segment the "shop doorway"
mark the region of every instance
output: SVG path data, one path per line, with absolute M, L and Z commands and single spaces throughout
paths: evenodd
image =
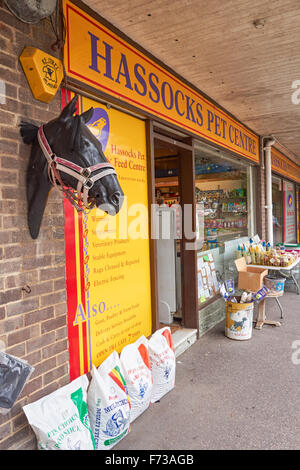
M 156 256 L 157 268 L 158 314 L 160 324 L 169 325 L 172 332 L 182 328 L 198 328 L 196 268 L 196 252 L 186 247 L 194 242 L 193 235 L 195 229 L 194 163 L 192 140 L 188 138 L 175 139 L 167 135 L 159 134 L 155 132 L 153 138 L 155 177 L 155 189 L 156 219 L 158 231 Z M 184 228 L 183 221 L 188 218 L 184 214 L 190 210 L 190 230 Z

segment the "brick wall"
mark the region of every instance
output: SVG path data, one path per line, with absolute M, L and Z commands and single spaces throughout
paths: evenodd
M 20 21 L 10 13 L 2 0 L 0 0 L 0 80 L 5 83 L 5 103 L 1 98 L 0 111 L 0 339 L 4 344 L 7 352 L 25 359 L 34 366 L 35 370 L 18 401 L 9 414 L 0 416 L 0 449 L 33 449 L 36 445 L 34 436 L 21 407 L 36 400 L 69 382 L 66 313 L 65 266 L 64 245 L 64 219 L 62 199 L 55 191 L 51 192 L 46 208 L 39 237 L 35 241 L 31 239 L 27 226 L 27 209 L 25 187 L 25 177 L 30 147 L 22 143 L 17 126 L 21 119 L 40 124 L 55 118 L 60 113 L 60 92 L 49 105 L 34 99 L 18 60 L 20 54 L 25 46 L 35 46 L 56 56 L 49 46 L 56 41 L 49 22 L 47 18 L 36 25 L 30 25 Z M 31 293 L 25 292 L 26 285 L 30 287 Z

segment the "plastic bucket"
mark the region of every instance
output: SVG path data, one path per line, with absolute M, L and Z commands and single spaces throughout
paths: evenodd
M 268 276 L 267 274 L 264 279 L 264 285 L 270 290 L 272 294 L 283 294 L 284 290 L 285 280 L 287 279 L 283 278 Z
M 234 303 L 226 300 L 225 307 L 225 336 L 231 339 L 238 340 L 247 340 L 252 337 L 253 319 L 253 315 L 254 303 Z

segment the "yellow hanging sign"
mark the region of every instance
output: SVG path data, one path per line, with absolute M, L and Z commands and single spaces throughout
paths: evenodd
M 275 148 L 272 147 L 271 154 L 271 158 L 272 170 L 277 173 L 299 183 L 300 183 L 300 166 L 295 163 L 288 158 Z

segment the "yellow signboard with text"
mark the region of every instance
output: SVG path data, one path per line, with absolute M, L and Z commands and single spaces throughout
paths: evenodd
M 272 147 L 271 154 L 271 160 L 272 170 L 279 174 L 288 178 L 296 182 L 300 183 L 300 166 L 295 163 L 289 159 L 278 150 Z
M 114 350 L 120 352 L 125 345 L 134 342 L 142 335 L 149 336 L 151 332 L 151 296 L 150 273 L 148 203 L 146 148 L 145 125 L 143 121 L 80 96 L 79 109 L 80 113 L 94 106 L 93 117 L 87 124 L 92 132 L 100 141 L 106 157 L 115 167 L 119 181 L 125 196 L 121 211 L 115 216 L 110 216 L 96 207 L 88 213 L 78 214 L 68 201 L 65 202 L 65 230 L 67 281 L 68 320 L 70 360 L 70 374 L 72 379 L 90 370 L 92 365 L 98 366 Z
M 167 121 L 179 127 L 237 153 L 257 163 L 259 162 L 259 137 L 199 93 L 142 53 L 137 49 L 68 0 L 64 0 L 64 14 L 66 19 L 67 31 L 65 47 L 65 68 L 68 76 L 144 111 L 151 115 Z

